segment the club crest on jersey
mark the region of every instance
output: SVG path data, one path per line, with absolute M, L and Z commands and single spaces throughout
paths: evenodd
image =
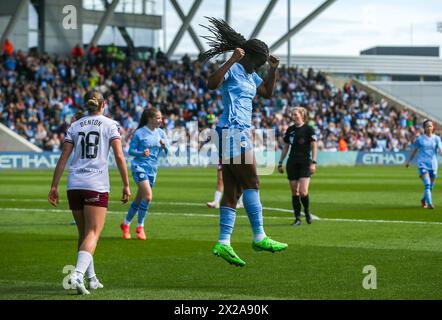
M 290 135 L 289 140 L 291 145 L 292 144 L 294 143 L 295 136 L 294 135 Z
M 139 176 L 139 178 L 144 178 L 145 176 L 145 174 L 144 173 L 140 173 Z

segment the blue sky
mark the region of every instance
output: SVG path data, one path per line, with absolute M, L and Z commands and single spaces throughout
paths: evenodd
M 442 20 L 442 0 L 338 0 L 302 30 L 292 38 L 291 45 L 292 54 L 321 55 L 358 55 L 361 50 L 378 45 L 413 46 L 421 45 L 442 46 L 442 33 L 437 33 L 436 23 Z M 231 23 L 234 28 L 248 38 L 269 0 L 232 0 L 232 17 Z M 287 0 L 280 0 L 258 37 L 271 45 L 287 31 Z M 224 0 L 204 0 L 191 24 L 198 35 L 203 35 L 208 33 L 198 25 L 206 23 L 204 16 L 224 17 Z M 291 0 L 292 6 L 292 26 L 321 4 L 324 0 Z M 166 13 L 166 39 L 168 47 L 181 24 L 182 23 L 171 4 L 167 0 Z M 196 53 L 197 50 L 187 32 L 177 49 L 175 53 Z M 178 0 L 185 14 L 189 11 L 194 0 Z M 283 45 L 275 53 L 284 55 L 287 51 L 287 46 Z M 161 31 L 159 44 L 163 46 L 163 36 Z

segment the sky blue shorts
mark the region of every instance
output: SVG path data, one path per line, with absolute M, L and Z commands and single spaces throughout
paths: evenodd
M 156 176 L 150 175 L 145 174 L 147 173 L 142 172 L 138 172 L 132 171 L 132 176 L 136 183 L 138 184 L 143 181 L 148 180 L 149 180 L 150 187 L 153 189 L 156 178 Z
M 251 130 L 247 129 L 223 128 L 217 127 L 216 130 L 218 137 L 219 144 L 218 145 L 219 159 L 229 159 L 237 157 L 246 152 L 253 149 L 253 138 Z
M 435 170 L 429 170 L 425 168 L 418 168 L 418 171 L 419 177 L 423 175 L 423 174 L 427 174 L 428 173 L 430 177 L 435 178 L 437 177 L 437 171 Z

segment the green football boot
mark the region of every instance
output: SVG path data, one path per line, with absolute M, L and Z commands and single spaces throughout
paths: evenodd
M 252 242 L 252 248 L 256 251 L 265 251 L 276 252 L 284 250 L 288 247 L 288 244 L 275 241 L 266 236 L 265 238 L 258 242 Z
M 213 254 L 222 258 L 232 265 L 240 266 L 241 267 L 243 266 L 247 263 L 238 257 L 238 256 L 230 245 L 224 245 L 220 243 L 217 243 L 212 249 Z

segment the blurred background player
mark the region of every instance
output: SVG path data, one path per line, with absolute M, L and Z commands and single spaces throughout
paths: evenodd
M 267 251 L 274 252 L 286 249 L 287 245 L 270 239 L 265 233 L 263 225 L 262 207 L 259 195 L 259 182 L 251 137 L 252 100 L 257 93 L 262 96 L 268 98 L 272 96 L 276 75 L 276 71 L 279 61 L 275 56 L 269 56 L 268 46 L 263 42 L 257 39 L 246 40 L 243 36 L 235 31 L 224 21 L 209 17 L 210 27 L 205 27 L 214 35 L 205 37 L 211 48 L 200 56 L 201 61 L 206 62 L 211 58 L 223 53 L 234 50 L 233 54 L 225 63 L 209 76 L 207 85 L 209 89 L 214 90 L 221 85 L 223 112 L 216 128 L 219 140 L 219 155 L 222 160 L 222 170 L 224 190 L 220 206 L 220 235 L 219 240 L 212 249 L 213 254 L 221 257 L 231 264 L 243 267 L 246 263 L 234 251 L 230 243 L 236 216 L 236 206 L 239 198 L 243 193 L 243 202 L 252 227 L 253 235 L 252 247 L 257 251 Z M 269 60 L 270 67 L 267 78 L 263 81 L 256 73 Z
M 210 202 L 207 202 L 207 206 L 210 208 L 218 208 L 220 207 L 220 203 L 222 196 L 224 188 L 222 177 L 222 163 L 218 164 L 217 177 L 217 188 L 214 195 L 214 200 Z M 242 194 L 238 200 L 236 208 L 243 208 L 243 207 Z
M 167 152 L 167 137 L 165 132 L 159 127 L 162 123 L 162 113 L 157 109 L 151 107 L 145 109 L 142 114 L 138 127 L 134 134 L 130 144 L 129 155 L 134 156 L 131 167 L 133 178 L 137 184 L 138 188 L 136 196 L 130 207 L 124 220 L 120 226 L 123 232 L 123 238 L 130 239 L 130 223 L 138 211 L 138 224 L 136 231 L 138 238 L 142 240 L 147 239 L 144 229 L 144 223 L 152 198 L 152 190 L 157 176 L 158 156 L 163 149 Z
M 421 200 L 421 204 L 423 208 L 434 209 L 434 206 L 432 202 L 432 192 L 437 175 L 438 165 L 437 156 L 438 152 L 442 153 L 441 148 L 442 145 L 440 137 L 434 134 L 434 126 L 432 120 L 426 120 L 423 122 L 424 134 L 417 137 L 415 143 L 414 148 L 411 153 L 410 157 L 406 164 L 407 169 L 417 152 L 418 154 L 417 160 L 418 168 L 418 173 L 424 185 L 424 194 Z
M 72 151 L 74 152 L 67 180 L 67 194 L 69 205 L 75 220 L 79 234 L 78 247 L 78 256 L 75 270 L 71 276 L 71 284 L 81 294 L 90 294 L 84 283 L 85 273 L 89 280 L 89 289 L 104 288 L 95 274 L 93 256 L 102 230 L 104 226 L 108 203 L 109 184 L 108 163 L 108 158 L 110 146 L 112 147 L 123 184 L 123 188 L 121 202 L 126 203 L 131 195 L 129 187 L 128 175 L 117 123 L 103 115 L 105 104 L 102 95 L 96 91 L 88 91 L 85 96 L 86 105 L 89 114 L 74 122 L 67 131 L 62 153 L 58 161 L 54 172 L 50 191 L 48 195 L 48 200 L 54 207 L 59 203 L 58 185 L 68 159 Z
M 283 162 L 290 148 L 290 152 L 286 167 L 287 175 L 290 185 L 292 193 L 292 202 L 295 218 L 293 225 L 297 226 L 301 225 L 301 203 L 302 203 L 307 223 L 311 225 L 312 219 L 309 209 L 309 197 L 308 190 L 311 176 L 316 169 L 317 139 L 313 128 L 307 124 L 307 110 L 302 107 L 295 107 L 293 113 L 293 120 L 296 123 L 288 128 L 283 139 L 284 145 L 278 166 L 278 170 L 281 174 L 284 173 L 283 166 Z

